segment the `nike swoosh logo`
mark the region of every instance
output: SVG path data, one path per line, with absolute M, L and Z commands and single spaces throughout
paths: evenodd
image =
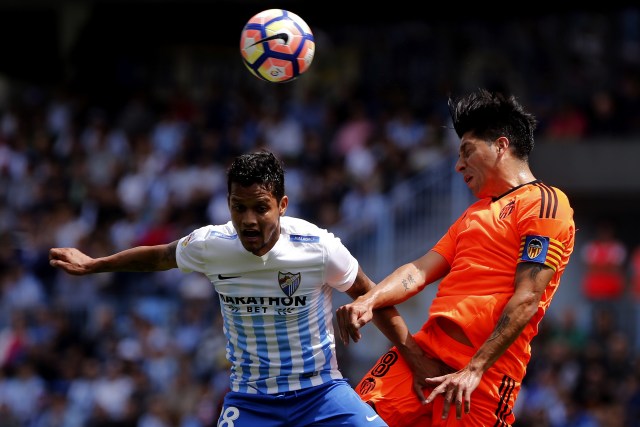
M 219 274 L 218 277 L 219 280 L 224 280 L 233 279 L 241 277 L 242 276 L 226 276 Z
M 367 421 L 371 422 L 372 421 L 378 418 L 379 416 L 380 415 L 376 415 L 372 416 L 366 416 Z
M 248 47 L 250 47 L 266 42 L 273 40 L 281 39 L 284 43 L 286 46 L 288 43 L 289 39 L 289 35 L 285 33 L 278 33 L 273 35 L 259 40 Z

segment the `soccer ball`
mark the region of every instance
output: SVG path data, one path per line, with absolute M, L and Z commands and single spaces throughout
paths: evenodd
M 301 17 L 289 11 L 280 9 L 270 9 L 261 12 L 252 17 L 246 24 L 241 32 L 240 48 L 244 64 L 252 74 L 261 79 L 266 81 L 279 83 L 288 82 L 297 78 L 308 70 L 312 62 L 315 51 L 315 44 L 314 37 L 309 27 Z

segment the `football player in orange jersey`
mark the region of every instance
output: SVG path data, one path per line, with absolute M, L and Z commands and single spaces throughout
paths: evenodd
M 367 293 L 336 310 L 340 335 L 345 345 L 361 338 L 359 329 L 370 321 L 376 309 L 401 303 L 422 291 L 429 284 L 440 281 L 426 321 L 416 334 L 407 333 L 404 342 L 397 343 L 368 371 L 355 389 L 391 427 L 412 426 L 511 426 L 515 420 L 513 409 L 531 354 L 530 344 L 553 297 L 574 247 L 575 224 L 569 200 L 561 190 L 537 180 L 530 169 L 528 158 L 534 144 L 535 117 L 525 111 L 515 97 L 481 89 L 458 99 L 448 99 L 454 130 L 460 138 L 459 157 L 455 167 L 478 200 L 461 215 L 434 246 L 421 257 L 398 268 Z M 451 370 L 443 372 L 439 363 L 448 366 Z

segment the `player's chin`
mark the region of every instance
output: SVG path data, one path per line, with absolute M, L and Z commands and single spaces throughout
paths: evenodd
M 258 237 L 250 237 L 242 236 L 244 237 L 240 237 L 241 242 L 243 246 L 247 251 L 251 252 L 255 252 L 264 246 L 263 245 L 262 240 Z

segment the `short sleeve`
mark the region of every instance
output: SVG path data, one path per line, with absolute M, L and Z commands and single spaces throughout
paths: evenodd
M 557 271 L 559 267 L 565 263 L 565 259 L 573 250 L 575 234 L 575 227 L 573 219 L 573 211 L 564 193 L 552 187 L 543 187 L 541 191 L 547 191 L 554 197 L 527 200 L 520 209 L 520 218 L 518 224 L 518 231 L 521 237 L 521 244 L 518 262 L 533 262 L 547 265 Z
M 350 288 L 356 278 L 359 266 L 358 262 L 349 251 L 342 243 L 340 239 L 336 237 L 331 233 L 327 233 L 324 237 L 326 241 L 327 258 L 325 274 L 326 283 L 337 290 L 343 292 Z
M 187 236 L 183 237 L 179 239 L 176 251 L 176 259 L 179 269 L 186 273 L 195 271 L 200 272 L 204 272 L 205 261 L 204 260 L 205 239 L 209 232 L 210 226 L 206 226 L 195 230 Z

